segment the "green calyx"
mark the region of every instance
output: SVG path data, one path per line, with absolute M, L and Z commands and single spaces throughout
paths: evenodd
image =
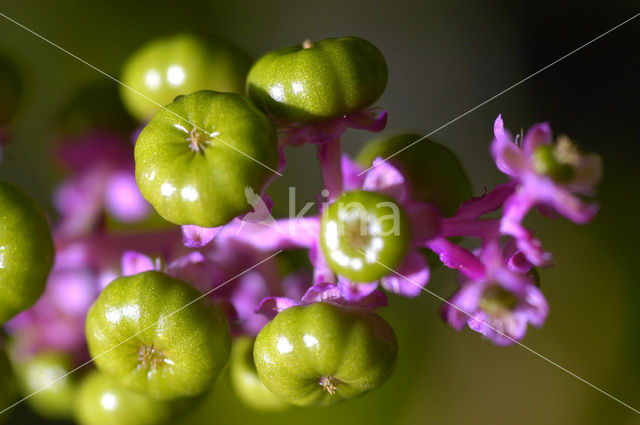
M 217 227 L 252 209 L 247 199 L 247 191 L 260 194 L 278 166 L 278 152 L 276 132 L 272 122 L 247 99 L 235 94 L 209 91 L 199 91 L 179 98 L 158 113 L 142 131 L 135 146 L 136 180 L 140 191 L 162 217 L 175 224 L 192 224 L 204 227 Z
M 386 86 L 387 78 L 387 67 L 384 58 L 379 50 L 368 41 L 355 37 L 343 37 L 326 39 L 318 42 L 305 41 L 300 45 L 292 46 L 267 53 L 254 64 L 247 77 L 247 93 L 254 102 L 279 121 L 301 123 L 324 121 L 358 111 L 374 103 L 382 94 Z
M 175 97 L 205 89 L 226 92 L 244 93 L 244 84 L 246 75 L 252 62 L 246 53 L 224 39 L 212 37 L 202 37 L 191 34 L 178 34 L 173 36 L 153 40 L 143 46 L 129 57 L 123 68 L 121 78 L 126 87 L 122 86 L 120 90 L 122 101 L 132 115 L 143 122 L 151 118 L 161 107 L 173 101 Z
M 409 187 L 411 199 L 435 205 L 445 217 L 453 215 L 459 206 L 471 197 L 472 189 L 470 181 L 456 155 L 447 147 L 429 139 L 424 139 L 420 134 L 400 134 L 395 136 L 375 139 L 363 147 L 357 157 L 357 161 L 364 167 L 369 168 L 377 157 L 387 160 L 401 171 Z
M 519 302 L 515 295 L 498 285 L 491 285 L 485 289 L 479 304 L 479 306 L 488 316 L 498 316 L 512 312 Z
M 228 359 L 230 347 L 230 338 L 227 321 L 221 310 L 211 302 L 200 298 L 200 293 L 187 283 L 154 270 L 136 275 L 118 278 L 108 285 L 90 309 L 86 321 L 86 333 L 89 350 L 100 370 L 114 376 L 125 388 L 146 393 L 155 399 L 166 400 L 197 395 L 207 389 L 217 377 Z
M 535 171 L 539 174 L 548 176 L 558 183 L 565 183 L 571 181 L 575 175 L 575 169 L 573 165 L 576 153 L 573 145 L 567 138 L 560 138 L 555 145 L 542 145 L 537 147 L 533 153 L 533 164 Z
M 8 182 L 0 181 L 0 324 L 5 322 L 18 313 L 32 306 L 42 294 L 45 288 L 48 275 L 53 265 L 54 255 L 54 248 L 48 222 L 41 208 L 16 186 Z
M 263 328 L 256 339 L 254 350 L 254 358 L 259 377 L 270 390 L 291 403 L 299 405 L 325 405 L 358 396 L 383 384 L 394 371 L 397 355 L 397 341 L 393 330 L 383 319 L 371 312 L 328 303 L 316 303 L 310 305 L 292 307 L 280 313 Z
M 378 193 L 357 190 L 343 194 L 323 211 L 321 226 L 321 244 L 324 255 L 333 271 L 355 282 L 372 282 L 388 274 L 399 265 L 407 252 L 410 240 L 410 231 L 407 217 L 402 209 L 393 199 Z

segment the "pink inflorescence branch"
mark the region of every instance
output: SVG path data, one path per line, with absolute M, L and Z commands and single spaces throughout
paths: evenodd
M 586 202 L 602 174 L 599 156 L 581 154 L 566 136 L 554 139 L 548 124 L 536 124 L 521 137 L 513 138 L 505 128 L 501 115 L 495 121 L 491 152 L 498 168 L 510 179 L 480 196 L 463 202 L 454 214 L 444 217 L 435 205 L 414 199 L 405 174 L 391 162 L 378 156 L 367 170 L 341 151 L 340 136 L 349 127 L 379 132 L 386 125 L 386 110 L 369 109 L 320 124 L 280 128 L 280 154 L 283 159 L 285 147 L 315 143 L 324 181 L 324 202 L 318 201 L 318 215 L 275 219 L 271 214 L 272 200 L 265 194 L 246 193 L 254 210 L 217 228 L 204 228 L 192 225 L 150 231 L 114 232 L 106 226 L 108 214 L 128 223 L 148 220 L 153 211 L 140 195 L 135 184 L 130 142 L 105 133 L 93 133 L 73 142 L 73 149 L 60 148 L 60 159 L 72 171 L 56 192 L 56 205 L 60 214 L 54 234 L 58 256 L 44 296 L 30 309 L 15 317 L 7 328 L 19 337 L 18 349 L 30 353 L 49 348 L 78 353 L 79 358 L 86 357 L 83 324 L 88 308 L 103 288 L 115 277 L 156 269 L 189 282 L 216 300 L 228 316 L 234 334 L 256 335 L 268 321 L 287 308 L 323 301 L 373 310 L 388 305 L 385 291 L 407 297 L 418 297 L 429 282 L 430 270 L 424 250 L 431 250 L 445 266 L 461 273 L 460 287 L 442 307 L 442 317 L 455 329 L 471 328 L 500 346 L 522 340 L 528 325 L 542 326 L 548 313 L 548 304 L 540 289 L 535 268 L 550 266 L 551 257 L 531 230 L 525 227 L 522 220 L 533 207 L 548 216 L 560 215 L 579 224 L 587 223 L 597 211 L 597 204 Z M 392 199 L 405 213 L 411 227 L 409 247 L 402 260 L 376 281 L 356 282 L 332 270 L 321 246 L 322 211 L 342 193 L 356 190 L 375 192 Z M 270 262 L 251 268 L 267 255 L 282 250 L 306 250 L 312 267 L 286 271 Z M 460 238 L 478 239 L 477 249 L 468 249 L 459 244 Z M 238 275 L 229 285 L 220 285 Z

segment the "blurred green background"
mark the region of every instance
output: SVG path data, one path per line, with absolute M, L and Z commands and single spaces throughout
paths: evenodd
M 0 11 L 115 77 L 126 55 L 151 37 L 185 30 L 224 35 L 256 57 L 268 50 L 312 39 L 354 34 L 372 41 L 385 54 L 389 68 L 389 86 L 378 104 L 389 110 L 389 129 L 427 133 L 640 11 L 639 2 L 612 0 L 605 2 L 386 1 L 193 1 L 172 2 L 115 0 L 100 2 L 29 0 L 2 0 Z M 570 135 L 584 150 L 602 153 L 606 172 L 598 194 L 603 208 L 592 224 L 584 227 L 532 217 L 531 222 L 559 267 L 541 271 L 543 289 L 552 308 L 543 330 L 531 330 L 524 341 L 527 346 L 636 408 L 640 408 L 640 323 L 639 319 L 640 283 L 637 270 L 639 153 L 640 73 L 640 17 L 442 130 L 432 137 L 458 152 L 473 181 L 477 192 L 503 181 L 488 155 L 494 118 L 502 112 L 507 126 L 515 131 L 539 121 L 549 121 L 556 132 Z M 295 410 L 278 416 L 253 413 L 235 401 L 223 381 L 193 423 L 240 424 L 426 424 L 639 424 L 640 416 L 521 347 L 496 348 L 471 331 L 455 332 L 439 320 L 440 301 L 426 294 L 415 300 L 392 298 L 383 314 L 397 331 L 401 350 L 398 370 L 386 385 L 369 395 L 331 408 Z M 14 124 L 15 142 L 5 152 L 0 177 L 16 182 L 42 203 L 50 207 L 53 184 L 47 133 L 55 113 L 83 84 L 105 77 L 0 16 L 0 50 L 17 61 L 26 80 L 27 94 Z M 289 168 L 272 190 L 285 196 L 289 186 L 296 186 L 299 205 L 313 199 L 320 184 L 312 147 L 289 151 Z M 454 275 L 439 268 L 433 275 L 429 289 L 447 298 L 453 289 Z M 344 148 L 353 153 L 367 140 L 368 134 L 352 132 L 345 136 Z M 21 405 L 9 423 L 34 423 L 37 419 Z

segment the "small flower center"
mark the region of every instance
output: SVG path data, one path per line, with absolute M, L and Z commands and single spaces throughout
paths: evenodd
M 339 384 L 339 380 L 338 380 L 332 376 L 321 376 L 320 378 L 319 385 L 323 387 L 323 390 L 327 391 L 330 395 L 334 395 L 337 390 L 337 385 Z
M 204 148 L 207 143 L 203 138 L 201 134 L 195 126 L 189 133 L 189 137 L 186 139 L 189 143 L 190 149 L 195 152 L 201 153 L 204 152 Z
M 548 176 L 558 183 L 565 183 L 571 181 L 575 174 L 575 168 L 579 165 L 580 159 L 580 155 L 575 146 L 566 136 L 560 136 L 554 146 L 544 145 L 537 147 L 533 153 L 533 161 L 534 169 L 538 174 Z
M 518 300 L 514 294 L 497 285 L 492 285 L 485 290 L 478 306 L 488 315 L 494 317 L 498 317 L 504 315 L 509 314 L 514 310 L 518 303 Z
M 153 345 L 150 346 L 146 345 L 141 345 L 138 351 L 138 360 L 140 364 L 143 368 L 147 368 L 156 369 L 160 365 L 164 363 L 166 358 L 161 351 L 155 349 Z

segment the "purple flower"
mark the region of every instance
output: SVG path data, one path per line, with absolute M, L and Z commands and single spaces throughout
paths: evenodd
M 542 326 L 548 313 L 548 304 L 542 293 L 528 275 L 513 270 L 506 265 L 497 247 L 491 245 L 483 250 L 481 255 L 486 265 L 486 275 L 478 280 L 465 280 L 461 287 L 443 307 L 442 313 L 446 321 L 457 330 L 463 329 L 465 325 L 483 335 L 497 345 L 509 345 L 524 338 L 528 324 L 538 327 Z
M 118 136 L 103 132 L 94 132 L 75 140 L 69 140 L 62 143 L 57 152 L 60 162 L 71 172 L 71 176 L 58 187 L 54 196 L 54 204 L 62 216 L 55 231 L 68 238 L 88 234 L 97 228 L 102 222 L 105 211 L 118 220 L 125 223 L 137 222 L 147 217 L 152 209 L 139 192 L 135 180 L 132 148 L 127 141 Z
M 263 298 L 255 312 L 261 314 L 270 319 L 274 317 L 280 312 L 294 306 L 303 305 L 307 305 L 319 302 L 329 302 L 344 305 L 352 305 L 369 310 L 374 310 L 387 305 L 386 296 L 381 291 L 373 290 L 365 296 L 360 298 L 356 301 L 350 300 L 340 286 L 330 283 L 320 283 L 312 286 L 306 291 L 299 301 L 286 297 L 269 297 Z
M 535 124 L 526 134 L 519 145 L 504 128 L 502 117 L 498 116 L 494 125 L 495 138 L 491 147 L 491 151 L 498 167 L 501 171 L 511 177 L 516 185 L 515 191 L 505 200 L 503 216 L 501 222 L 501 233 L 513 236 L 516 240 L 519 248 L 530 262 L 536 265 L 543 265 L 549 263 L 550 255 L 543 251 L 540 243 L 529 230 L 523 227 L 522 222 L 527 214 L 533 207 L 537 206 L 547 213 L 552 210 L 572 221 L 581 224 L 589 222 L 598 210 L 597 204 L 588 204 L 582 201 L 579 196 L 592 196 L 595 184 L 601 179 L 602 169 L 601 158 L 595 154 L 581 154 L 569 139 L 561 135 L 554 144 L 549 124 Z
M 440 223 L 440 216 L 436 208 L 429 204 L 416 202 L 409 199 L 409 192 L 403 174 L 390 163 L 379 158 L 375 159 L 372 167 L 364 175 L 358 176 L 363 169 L 345 155 L 343 155 L 341 161 L 343 173 L 342 187 L 346 190 L 360 189 L 382 193 L 392 198 L 404 209 L 412 225 L 413 247 L 419 247 L 422 241 L 431 239 L 438 234 Z M 423 254 L 417 250 L 410 250 L 403 261 L 397 269 L 397 273 L 391 272 L 376 282 L 367 283 L 357 282 L 352 282 L 341 276 L 335 278 L 327 277 L 328 268 L 321 250 L 317 248 L 311 257 L 314 268 L 322 270 L 320 274 L 325 278 L 325 282 L 334 282 L 340 287 L 346 300 L 353 302 L 357 302 L 371 295 L 380 284 L 387 291 L 407 297 L 417 297 L 429 281 L 430 273 L 429 266 Z M 317 279 L 314 283 L 321 283 Z

